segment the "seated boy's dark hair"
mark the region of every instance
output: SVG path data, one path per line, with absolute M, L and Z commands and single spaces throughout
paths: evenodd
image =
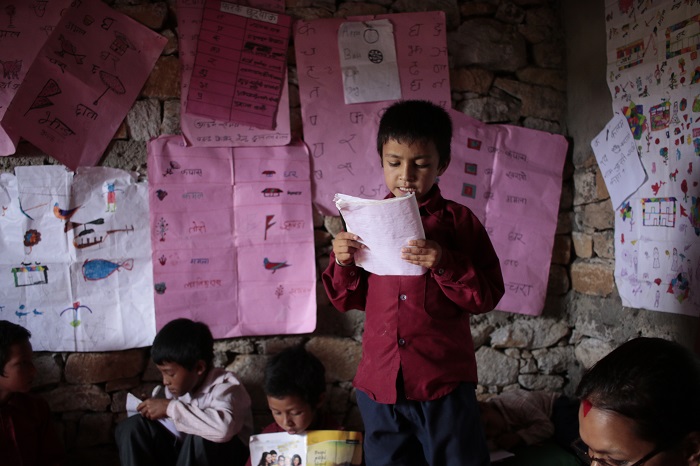
M 266 395 L 277 398 L 288 396 L 298 396 L 312 407 L 316 407 L 321 399 L 322 394 L 326 392 L 325 379 L 325 369 L 321 361 L 302 346 L 295 346 L 284 350 L 270 358 L 265 368 L 264 389 Z
M 201 322 L 195 322 L 189 319 L 181 318 L 169 322 L 156 334 L 151 350 L 151 357 L 155 364 L 162 364 L 168 362 L 174 362 L 189 370 L 193 370 L 198 360 L 203 360 L 209 369 L 212 365 L 213 357 L 213 338 L 210 330 L 207 325 Z
M 596 408 L 621 414 L 635 422 L 638 434 L 643 438 L 659 446 L 672 444 L 691 432 L 700 431 L 700 360 L 691 351 L 677 343 L 659 338 L 638 337 L 621 345 L 594 365 L 582 378 L 576 390 L 576 397 L 587 400 Z
M 446 110 L 430 101 L 422 100 L 400 100 L 387 108 L 381 118 L 377 136 L 377 150 L 381 158 L 384 144 L 393 139 L 401 143 L 412 144 L 419 141 L 426 143 L 431 141 L 435 144 L 440 160 L 440 166 L 445 167 L 449 164 L 451 156 L 452 122 L 451 118 Z
M 10 349 L 12 345 L 30 340 L 31 332 L 25 328 L 21 326 L 8 321 L 2 320 L 0 323 L 0 375 L 4 376 L 4 369 L 10 355 Z

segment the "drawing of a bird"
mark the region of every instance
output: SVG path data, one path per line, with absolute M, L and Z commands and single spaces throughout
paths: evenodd
M 65 210 L 60 208 L 58 202 L 54 203 L 53 212 L 57 219 L 68 221 L 75 213 L 81 206 L 76 207 L 72 209 Z
M 86 55 L 78 54 L 76 46 L 69 40 L 62 35 L 60 35 L 59 38 L 61 50 L 55 53 L 62 57 L 66 54 L 74 56 L 77 64 L 82 64 Z
M 282 262 L 270 262 L 268 258 L 266 257 L 265 257 L 263 262 L 266 270 L 272 270 L 273 275 L 276 270 L 289 266 L 286 261 Z

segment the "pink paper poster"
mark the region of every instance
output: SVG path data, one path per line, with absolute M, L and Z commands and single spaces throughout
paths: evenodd
M 338 18 L 296 22 L 294 38 L 305 141 L 311 153 L 315 189 L 313 199 L 315 205 L 324 215 L 338 215 L 332 199 L 337 192 L 359 197 L 381 199 L 387 194 L 376 149 L 376 134 L 380 113 L 390 102 L 369 102 L 346 105 L 339 51 L 338 31 L 344 22 L 388 19 L 392 23 L 398 65 L 402 99 L 427 99 L 448 108 L 451 102 L 444 12 L 421 12 L 344 19 Z
M 100 2 L 77 2 L 78 6 L 67 9 L 31 67 L 8 110 L 4 122 L 23 137 L 70 168 L 96 164 L 136 98 L 166 42 L 165 38 Z
M 260 129 L 244 123 L 209 118 L 186 113 L 190 84 L 196 57 L 197 43 L 204 10 L 204 0 L 178 0 L 178 21 L 179 53 L 182 70 L 181 81 L 181 113 L 180 118 L 181 130 L 189 145 L 201 147 L 275 146 L 286 145 L 291 139 L 289 112 L 289 96 L 287 79 L 284 79 L 276 117 L 275 129 L 271 130 Z M 284 10 L 284 4 L 267 1 L 249 1 L 250 6 L 271 11 L 280 12 Z
M 274 129 L 277 110 L 286 74 L 286 60 L 291 24 L 289 16 L 216 0 L 208 0 L 205 5 L 187 103 L 187 113 L 225 121 L 234 121 L 266 129 Z
M 4 20 L 0 21 L 0 46 L 3 52 L 0 57 L 0 64 L 3 70 L 2 79 L 0 83 L 0 120 L 2 120 L 9 105 L 14 97 L 30 66 L 40 49 L 51 33 L 58 22 L 62 11 L 70 5 L 70 0 L 64 0 L 48 2 L 22 2 L 3 0 L 0 4 L 0 11 L 5 12 Z M 0 123 L 0 155 L 10 155 L 15 153 L 17 144 L 19 140 L 19 134 L 6 131 L 4 123 Z
M 507 292 L 496 309 L 528 315 L 540 315 L 545 301 L 562 184 L 562 173 L 568 144 L 563 136 L 514 126 L 502 125 L 486 125 L 459 112 L 451 111 L 454 128 L 451 163 L 439 182 L 443 196 L 468 206 L 484 224 L 499 256 Z
M 306 333 L 315 329 L 315 271 L 308 154 L 302 145 L 269 148 L 213 149 L 187 147 L 184 138 L 177 136 L 164 136 L 149 142 L 149 177 L 156 313 L 157 327 L 175 318 L 186 317 L 206 322 L 216 338 L 283 333 Z

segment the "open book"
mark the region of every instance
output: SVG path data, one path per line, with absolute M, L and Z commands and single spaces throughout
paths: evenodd
M 136 409 L 142 400 L 128 392 L 126 402 L 126 410 L 129 417 L 133 415 L 140 415 Z M 157 420 L 180 441 L 184 439 L 185 435 L 184 433 L 178 431 L 173 421 L 169 418 L 165 418 Z M 154 390 L 154 396 L 158 393 Z
M 428 270 L 424 267 L 412 264 L 401 259 L 401 248 L 407 246 L 410 239 L 426 239 L 415 195 L 411 194 L 405 196 L 379 200 L 365 199 L 342 194 L 335 194 L 334 201 L 345 222 L 348 232 L 356 234 L 367 248 L 357 251 L 354 256 L 355 264 L 376 275 L 423 275 Z
M 261 459 L 272 451 L 276 452 L 277 458 L 277 463 L 292 466 L 300 465 L 305 466 L 359 466 L 362 462 L 362 433 L 353 431 L 319 430 L 297 435 L 291 435 L 285 432 L 254 435 L 250 437 L 250 445 L 251 463 L 255 466 Z M 280 457 L 284 457 L 283 463 Z

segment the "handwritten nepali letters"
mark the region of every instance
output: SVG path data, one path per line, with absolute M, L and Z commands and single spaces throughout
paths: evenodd
M 614 209 L 619 208 L 623 202 L 629 198 L 647 179 L 644 169 L 639 157 L 632 133 L 625 117 L 617 112 L 608 124 L 594 139 L 591 143 L 600 170 L 609 192 Z
M 198 41 L 197 51 L 187 101 L 187 112 L 224 121 L 235 121 L 266 129 L 274 129 L 277 110 L 286 72 L 286 58 L 291 26 L 291 17 L 218 0 L 206 0 Z
M 390 94 L 391 98 L 430 100 L 448 108 L 451 102 L 444 12 L 420 12 L 362 17 L 326 19 L 307 21 L 300 20 L 295 23 L 294 38 L 305 141 L 312 155 L 312 167 L 315 186 L 313 203 L 325 215 L 338 215 L 333 200 L 336 191 L 363 198 L 381 199 L 387 194 L 380 168 L 380 161 L 376 149 L 376 133 L 381 112 L 393 101 L 372 101 L 383 96 L 368 98 L 380 85 L 371 79 L 361 80 L 360 73 L 365 74 L 364 68 L 352 68 L 345 58 L 362 60 L 366 67 L 372 50 L 382 50 L 382 56 L 390 57 L 388 32 L 391 25 L 400 85 L 400 94 Z M 346 104 L 347 92 L 358 97 L 358 103 Z M 379 61 L 379 53 L 372 53 L 373 60 Z M 384 60 L 376 64 L 379 68 L 387 65 Z M 347 44 L 348 37 L 354 40 Z
M 235 185 L 234 189 L 235 243 L 238 253 L 238 277 L 239 285 L 238 308 L 242 316 L 241 335 L 308 333 L 314 330 L 316 322 L 316 274 L 311 195 L 309 155 L 305 146 L 298 142 L 285 147 L 255 148 L 234 148 Z
M 501 262 L 507 292 L 496 308 L 500 310 L 529 315 L 539 315 L 544 307 L 562 184 L 562 173 L 568 144 L 562 136 L 508 125 L 486 125 L 457 111 L 451 111 L 454 127 L 451 164 L 439 181 L 443 196 L 468 206 L 485 226 Z
M 613 111 L 623 116 L 631 131 L 632 141 L 647 177 L 633 194 L 619 204 L 613 194 L 615 190 L 614 178 L 604 176 L 622 160 L 620 155 L 612 168 L 599 163 L 615 206 L 615 275 L 617 288 L 625 306 L 696 316 L 700 315 L 700 175 L 698 167 L 700 152 L 700 60 L 699 56 L 700 19 L 697 2 L 660 1 L 643 3 L 606 1 L 607 65 L 607 82 L 611 93 Z
M 34 61 L 7 112 L 4 120 L 8 127 L 70 168 L 95 165 L 98 161 L 139 93 L 166 42 L 165 38 L 100 2 L 72 2 L 76 5 L 66 10 Z
M 274 119 L 268 130 L 257 127 L 245 118 L 238 117 L 240 112 L 236 108 L 229 114 L 215 118 L 190 113 L 189 95 L 191 86 L 193 92 L 202 92 L 202 100 L 211 80 L 209 76 L 192 76 L 196 61 L 201 64 L 209 65 L 208 60 L 213 59 L 217 63 L 229 63 L 216 57 L 202 53 L 208 47 L 218 47 L 221 53 L 221 45 L 213 44 L 202 44 L 199 40 L 200 30 L 204 23 L 205 0 L 178 0 L 178 22 L 179 54 L 182 71 L 181 78 L 181 130 L 189 145 L 200 147 L 278 146 L 288 144 L 291 139 L 288 84 L 285 75 L 281 80 L 281 90 L 278 101 L 274 106 L 266 105 L 267 114 L 264 118 L 270 122 L 269 111 L 274 108 Z M 255 1 L 250 0 L 250 6 L 259 10 L 264 9 L 278 13 L 284 10 L 284 5 L 276 5 L 275 2 Z M 267 85 L 271 82 L 268 77 L 264 82 L 259 76 L 249 82 L 253 87 Z M 254 64 L 245 67 L 256 73 L 269 73 L 269 70 L 260 69 Z M 211 38 L 220 26 L 208 24 L 211 30 L 203 32 Z M 224 80 L 236 87 L 236 82 L 227 74 Z M 232 97 L 223 107 L 231 108 L 234 101 Z M 268 37 L 266 33 L 260 31 L 255 36 Z M 254 56 L 254 51 L 246 51 L 246 55 L 250 57 Z M 225 14 L 231 17 L 229 13 L 218 12 L 214 14 Z M 226 45 L 232 40 L 226 39 Z
M 137 182 L 134 174 L 113 168 L 85 167 L 74 173 L 60 166 L 16 167 L 16 176 L 5 174 L 0 175 L 0 265 L 0 316 L 31 330 L 34 349 L 42 351 L 109 351 L 150 345 L 155 334 L 151 254 L 149 235 L 147 193 L 146 184 Z
M 3 0 L 0 4 L 0 9 L 6 13 L 4 24 L 0 21 L 0 65 L 2 69 L 2 80 L 0 80 L 0 156 L 15 154 L 20 137 L 17 132 L 7 132 L 6 125 L 2 120 L 9 106 L 35 57 L 59 21 L 61 13 L 64 9 L 70 6 L 71 0 L 55 0 L 51 2 L 22 2 Z M 58 62 L 60 57 L 56 56 L 53 60 Z
M 315 329 L 315 270 L 308 154 L 300 144 L 270 148 L 206 148 L 187 147 L 183 137 L 165 136 L 149 142 L 149 176 L 156 318 L 158 327 L 177 317 L 187 317 L 207 322 L 216 338 L 279 333 L 304 333 Z
M 388 19 L 375 21 L 351 22 L 345 22 L 340 25 L 338 36 L 338 44 L 343 80 L 345 104 L 393 100 L 401 99 L 401 91 L 393 30 L 393 26 Z

